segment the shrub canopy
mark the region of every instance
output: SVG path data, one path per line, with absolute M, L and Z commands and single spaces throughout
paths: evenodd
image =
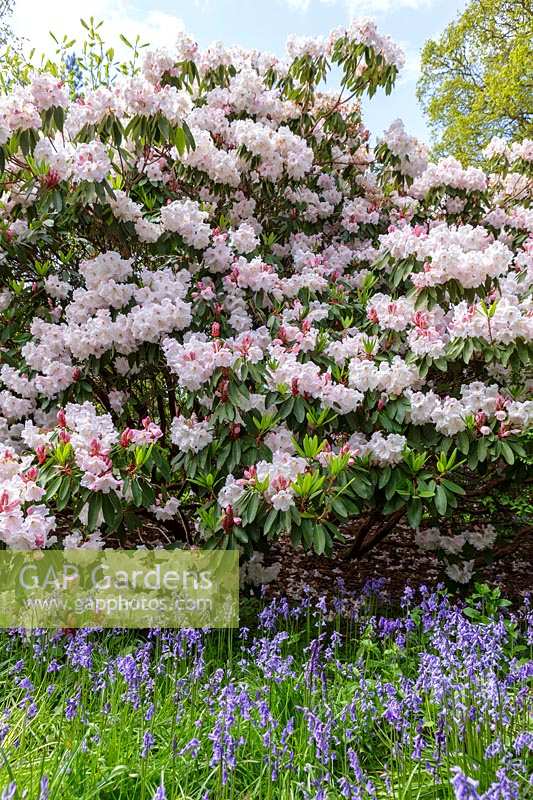
M 0 538 L 9 547 L 99 545 L 155 517 L 177 543 L 255 549 L 284 534 L 318 553 L 329 552 L 344 520 L 363 515 L 384 521 L 405 515 L 412 526 L 451 515 L 468 487 L 521 474 L 527 467 L 526 439 L 533 414 L 533 402 L 527 399 L 527 371 L 533 327 L 530 287 L 533 278 L 532 141 L 510 147 L 496 139 L 486 153 L 486 170 L 463 167 L 452 158 L 429 164 L 426 149 L 395 122 L 373 149 L 358 109 L 362 93 L 390 92 L 403 59 L 398 48 L 367 22 L 357 22 L 322 39 L 290 39 L 285 62 L 263 53 L 213 47 L 203 52 L 185 35 L 172 52 L 148 51 L 139 70 L 135 59 L 121 70 L 109 70 L 109 61 L 69 58 L 38 71 L 19 70 L 21 84 L 0 100 L 1 207 L 2 427 Z M 443 548 L 468 564 L 449 567 L 459 579 L 469 575 L 471 555 L 494 540 L 492 531 Z M 331 66 L 340 71 L 341 92 L 322 91 Z M 435 532 L 418 535 L 423 546 L 444 546 Z

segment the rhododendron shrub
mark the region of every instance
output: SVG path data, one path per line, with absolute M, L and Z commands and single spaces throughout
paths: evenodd
M 438 521 L 451 516 L 472 487 L 519 478 L 527 471 L 527 438 L 533 414 L 527 379 L 533 324 L 530 286 L 533 278 L 532 142 L 511 146 L 495 140 L 486 153 L 487 172 L 449 159 L 430 164 L 425 146 L 409 136 L 398 120 L 372 148 L 358 108 L 361 95 L 391 89 L 403 59 L 399 49 L 370 23 L 358 21 L 324 39 L 291 39 L 284 62 L 270 55 L 215 46 L 203 52 L 184 35 L 173 52 L 149 51 L 141 67 L 119 75 L 105 69 L 88 87 L 81 78 L 61 80 L 61 67 L 51 64 L 0 99 L 0 131 L 2 178 L 0 266 L 2 339 L 0 539 L 9 547 L 94 546 L 154 519 L 179 543 L 257 549 L 284 534 L 319 553 L 330 551 L 346 520 L 363 519 L 354 550 L 366 553 L 402 516 L 418 530 L 422 546 L 442 547 Z M 443 548 L 463 576 L 460 558 L 494 543 L 492 531 Z M 333 65 L 340 76 L 341 90 L 327 94 L 322 83 Z

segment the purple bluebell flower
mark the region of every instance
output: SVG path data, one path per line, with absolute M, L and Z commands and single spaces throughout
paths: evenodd
M 141 758 L 146 758 L 153 747 L 155 743 L 155 738 L 150 731 L 145 731 L 143 738 L 143 742 L 141 750 Z
M 194 760 L 198 755 L 198 753 L 201 747 L 201 741 L 197 738 L 193 738 L 178 752 L 177 753 L 178 756 L 182 756 L 186 754 L 190 754 Z
M 167 800 L 167 796 L 163 783 L 162 781 L 153 796 L 152 800 Z
M 501 752 L 502 748 L 502 744 L 500 739 L 496 739 L 495 741 L 490 744 L 486 747 L 484 755 L 485 759 L 489 759 L 493 758 Z
M 3 791 L 0 800 L 14 800 L 17 794 L 17 786 L 15 782 L 11 782 Z
M 47 775 L 43 775 L 40 781 L 40 787 L 39 800 L 48 800 L 49 796 L 49 780 Z
M 499 769 L 496 774 L 497 779 L 482 796 L 481 800 L 520 800 L 521 796 L 519 786 L 517 782 L 510 779 L 504 769 Z
M 452 785 L 456 800 L 481 800 L 480 796 L 477 791 L 478 782 L 466 776 L 459 767 L 455 767 L 451 770 L 454 774 L 452 781 Z
M 77 715 L 79 710 L 79 706 L 81 697 L 81 690 L 78 690 L 77 694 L 67 699 L 65 706 L 65 717 L 68 721 L 72 721 Z

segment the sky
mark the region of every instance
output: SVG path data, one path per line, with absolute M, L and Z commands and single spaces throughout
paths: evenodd
M 429 142 L 429 130 L 416 98 L 416 87 L 421 49 L 427 39 L 437 37 L 465 6 L 466 0 L 17 0 L 12 24 L 16 34 L 26 38 L 39 52 L 53 53 L 53 44 L 48 32 L 76 37 L 80 31 L 79 19 L 91 15 L 96 19 L 104 21 L 105 40 L 117 48 L 119 33 L 124 33 L 129 39 L 139 33 L 143 40 L 155 46 L 172 46 L 179 32 L 185 30 L 204 47 L 214 41 L 267 51 L 283 56 L 286 38 L 291 34 L 310 36 L 325 35 L 332 29 L 347 24 L 352 17 L 371 16 L 377 21 L 380 32 L 390 34 L 402 47 L 406 55 L 406 64 L 391 95 L 387 97 L 381 90 L 363 105 L 364 121 L 374 136 L 379 136 L 397 117 L 403 119 L 409 132 Z

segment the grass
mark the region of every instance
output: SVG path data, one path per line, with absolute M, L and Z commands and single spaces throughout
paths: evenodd
M 363 798 L 406 800 L 479 796 L 505 777 L 519 794 L 494 794 L 490 797 L 528 797 L 527 731 L 532 732 L 530 680 L 532 618 L 528 605 L 514 613 L 501 606 L 485 607 L 487 594 L 458 610 L 444 593 L 405 596 L 402 613 L 394 614 L 379 606 L 379 590 L 354 598 L 343 594 L 328 607 L 307 599 L 296 609 L 279 600 L 247 616 L 250 627 L 235 631 L 150 631 L 6 632 L 0 635 L 0 784 L 6 797 L 51 800 L 151 800 L 155 796 L 187 800 L 279 800 Z M 462 774 L 480 783 L 475 795 L 459 794 Z M 461 769 L 453 788 L 453 768 Z

